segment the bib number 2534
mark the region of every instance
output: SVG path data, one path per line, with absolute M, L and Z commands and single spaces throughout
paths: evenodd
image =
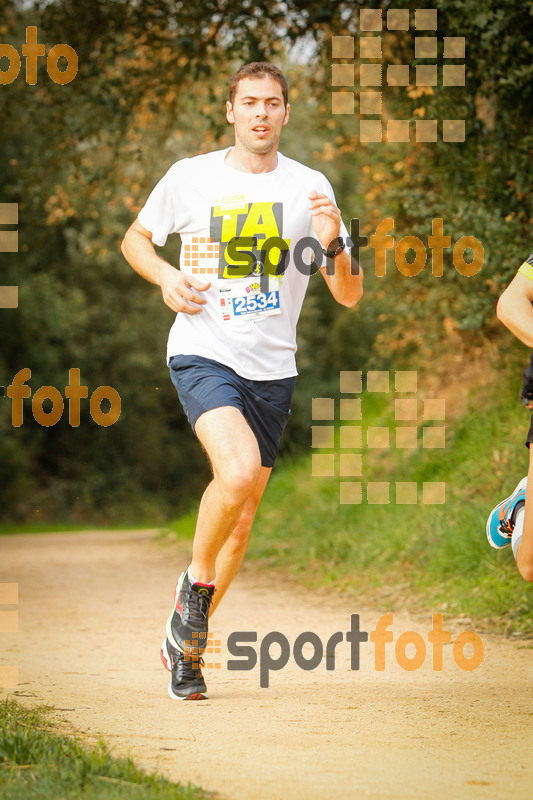
M 270 310 L 274 310 L 279 308 L 279 291 L 272 291 L 267 294 L 263 293 L 252 294 L 233 298 L 233 309 L 235 317 L 259 311 Z

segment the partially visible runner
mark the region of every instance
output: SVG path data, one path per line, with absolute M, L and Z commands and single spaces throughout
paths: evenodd
M 522 405 L 528 410 L 533 410 L 533 353 L 530 356 L 530 362 L 523 375 L 523 385 L 519 395 Z
M 496 549 L 501 549 L 510 544 L 520 572 L 526 581 L 533 582 L 533 450 L 530 446 L 533 442 L 533 414 L 525 445 L 529 448 L 529 465 L 528 476 L 520 481 L 510 496 L 498 504 L 489 515 L 486 528 L 489 543 Z M 517 274 L 501 296 L 497 308 L 497 316 L 515 336 L 529 348 L 533 350 L 533 252 L 520 267 Z
M 279 138 L 289 116 L 287 80 L 275 65 L 256 61 L 241 68 L 231 79 L 225 117 L 234 128 L 235 146 L 176 162 L 159 182 L 125 236 L 121 250 L 132 267 L 147 280 L 160 286 L 164 302 L 178 314 L 169 334 L 167 360 L 173 382 L 190 423 L 210 461 L 214 477 L 201 497 L 190 565 L 179 578 L 161 652 L 162 661 L 171 672 L 170 698 L 195 700 L 207 697 L 199 656 L 207 646 L 208 618 L 224 595 L 242 563 L 257 508 L 271 472 L 290 409 L 295 380 L 296 327 L 311 271 L 301 267 L 301 245 L 304 238 L 315 245 L 321 273 L 332 295 L 342 305 L 352 308 L 362 295 L 362 272 L 353 267 L 346 246 L 347 233 L 330 184 L 323 174 L 278 153 Z M 179 271 L 155 252 L 171 233 L 179 233 L 182 241 Z M 307 248 L 306 263 L 313 260 Z

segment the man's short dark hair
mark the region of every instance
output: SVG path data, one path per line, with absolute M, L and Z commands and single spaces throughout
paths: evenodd
M 247 78 L 255 79 L 259 78 L 270 77 L 280 84 L 282 91 L 285 108 L 288 104 L 288 85 L 285 77 L 279 68 L 268 62 L 251 62 L 240 68 L 231 78 L 229 84 L 229 102 L 233 105 L 238 84 L 242 79 Z

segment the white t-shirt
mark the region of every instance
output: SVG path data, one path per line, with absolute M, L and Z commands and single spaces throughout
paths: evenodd
M 182 240 L 180 270 L 211 283 L 210 288 L 201 294 L 207 301 L 198 315 L 178 313 L 169 335 L 166 360 L 177 354 L 198 355 L 218 361 L 230 367 L 243 377 L 252 380 L 273 380 L 296 375 L 296 326 L 309 280 L 305 269 L 298 269 L 294 260 L 294 246 L 306 236 L 317 240 L 313 230 L 308 195 L 313 189 L 335 200 L 332 188 L 324 175 L 278 153 L 278 165 L 273 171 L 258 174 L 239 171 L 224 163 L 229 148 L 177 161 L 155 187 L 139 215 L 139 222 L 150 232 L 155 245 L 164 245 L 170 233 L 179 233 Z M 236 237 L 255 237 L 255 246 L 238 245 L 239 250 L 250 251 L 249 265 L 239 270 L 239 278 L 232 274 L 232 259 L 226 251 L 228 242 Z M 268 277 L 258 278 L 251 274 L 250 263 L 264 262 L 270 247 L 270 265 L 266 270 Z M 281 278 L 275 276 L 276 266 L 284 250 L 286 269 Z M 307 247 L 302 258 L 308 264 L 312 259 L 312 251 Z M 340 236 L 348 236 L 345 226 L 341 225 Z M 272 242 L 272 237 L 277 237 L 278 250 Z M 271 245 L 261 247 L 270 238 Z

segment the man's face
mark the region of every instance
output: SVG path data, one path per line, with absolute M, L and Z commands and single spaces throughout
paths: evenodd
M 248 151 L 255 154 L 265 154 L 277 148 L 282 128 L 288 122 L 290 105 L 285 108 L 281 86 L 277 81 L 270 77 L 261 78 L 244 78 L 238 83 L 233 105 L 228 101 L 226 105 L 228 122 L 234 124 L 236 142 L 243 146 Z

